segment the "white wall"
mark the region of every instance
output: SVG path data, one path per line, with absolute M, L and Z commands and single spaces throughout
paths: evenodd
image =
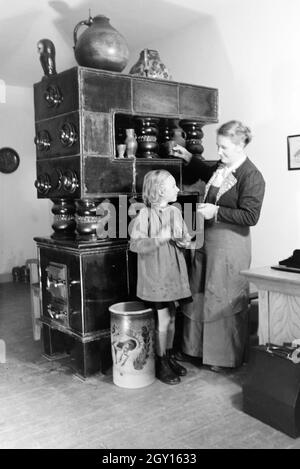
M 300 247 L 300 171 L 287 171 L 287 135 L 300 134 L 299 106 L 300 102 L 300 64 L 299 57 L 300 35 L 299 21 L 300 15 L 300 0 L 252 0 L 248 2 L 239 0 L 229 2 L 222 2 L 211 16 L 205 16 L 199 11 L 193 24 L 164 41 L 153 43 L 148 46 L 159 51 L 162 60 L 172 72 L 174 80 L 219 88 L 220 109 L 219 114 L 219 123 L 232 119 L 239 119 L 252 128 L 254 138 L 248 149 L 248 155 L 263 173 L 266 181 L 266 194 L 260 221 L 252 230 L 253 257 L 252 266 L 271 265 L 290 255 L 293 249 Z M 215 157 L 215 126 L 204 127 L 205 135 L 204 141 L 205 151 L 204 156 L 211 159 Z
M 10 147 L 16 150 L 20 158 L 20 165 L 15 172 L 8 174 L 0 173 L 0 280 L 8 281 L 12 279 L 4 274 L 11 273 L 12 267 L 23 265 L 27 259 L 36 257 L 36 247 L 32 237 L 49 235 L 52 231 L 51 227 L 52 215 L 51 210 L 52 204 L 47 200 L 37 199 L 34 183 L 36 175 L 36 158 L 34 140 L 34 125 L 33 92 L 32 88 L 23 88 L 6 86 L 6 103 L 0 103 L 0 147 Z

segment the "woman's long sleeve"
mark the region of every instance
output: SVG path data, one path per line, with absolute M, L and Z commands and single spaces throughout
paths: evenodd
M 238 207 L 236 208 L 227 207 L 225 201 L 225 196 L 220 199 L 219 207 L 217 218 L 218 222 L 230 223 L 245 226 L 254 226 L 258 221 L 260 214 L 265 191 L 265 182 L 260 172 L 256 169 L 245 175 L 238 185 Z
M 183 166 L 183 180 L 185 184 L 192 184 L 200 179 L 205 182 L 208 182 L 218 165 L 218 163 L 210 164 L 200 159 L 199 155 L 193 155 L 191 160 L 189 164 Z

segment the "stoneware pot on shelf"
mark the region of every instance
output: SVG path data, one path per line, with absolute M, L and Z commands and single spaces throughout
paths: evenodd
M 126 135 L 125 143 L 126 149 L 126 155 L 128 158 L 132 158 L 135 157 L 138 145 L 135 132 L 135 129 L 131 128 L 127 128 L 129 129 L 125 129 Z
M 162 62 L 159 55 L 158 51 L 149 49 L 145 49 L 141 51 L 140 56 L 137 62 L 130 70 L 129 74 L 133 75 L 159 79 L 171 80 L 172 78 L 166 66 Z
M 129 51 L 127 43 L 125 39 L 116 29 L 111 26 L 109 18 L 103 15 L 98 15 L 92 18 L 91 15 L 88 20 L 81 21 L 75 26 L 73 34 L 74 42 L 74 52 L 76 60 L 79 65 L 99 69 L 120 72 L 126 67 L 129 57 Z M 78 36 L 77 35 L 78 31 L 81 26 L 87 26 L 87 29 Z

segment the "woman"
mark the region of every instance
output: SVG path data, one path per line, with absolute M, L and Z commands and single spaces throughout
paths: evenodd
M 249 289 L 247 280 L 239 272 L 250 267 L 251 251 L 250 226 L 255 226 L 259 218 L 265 190 L 265 182 L 260 172 L 246 155 L 245 148 L 251 140 L 251 131 L 240 122 L 235 120 L 224 124 L 217 130 L 217 146 L 220 159 L 216 165 L 209 166 L 179 145 L 174 147 L 174 155 L 186 161 L 185 172 L 191 181 L 190 176 L 195 174 L 206 183 L 204 199 L 204 203 L 198 206 L 198 212 L 205 218 L 205 242 L 202 250 L 195 252 L 190 267 L 190 280 L 193 302 L 183 306 L 184 321 L 183 342 L 183 353 L 193 357 L 202 357 L 203 364 L 210 365 L 213 371 L 220 371 L 225 367 L 231 368 L 241 366 L 243 359 L 247 336 L 247 316 Z

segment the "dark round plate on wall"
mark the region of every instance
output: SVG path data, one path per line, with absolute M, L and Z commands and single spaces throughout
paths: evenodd
M 14 149 L 7 147 L 2 147 L 4 148 L 0 148 L 0 172 L 5 173 L 11 173 L 15 171 L 18 167 L 20 162 L 20 159 L 18 154 Z

